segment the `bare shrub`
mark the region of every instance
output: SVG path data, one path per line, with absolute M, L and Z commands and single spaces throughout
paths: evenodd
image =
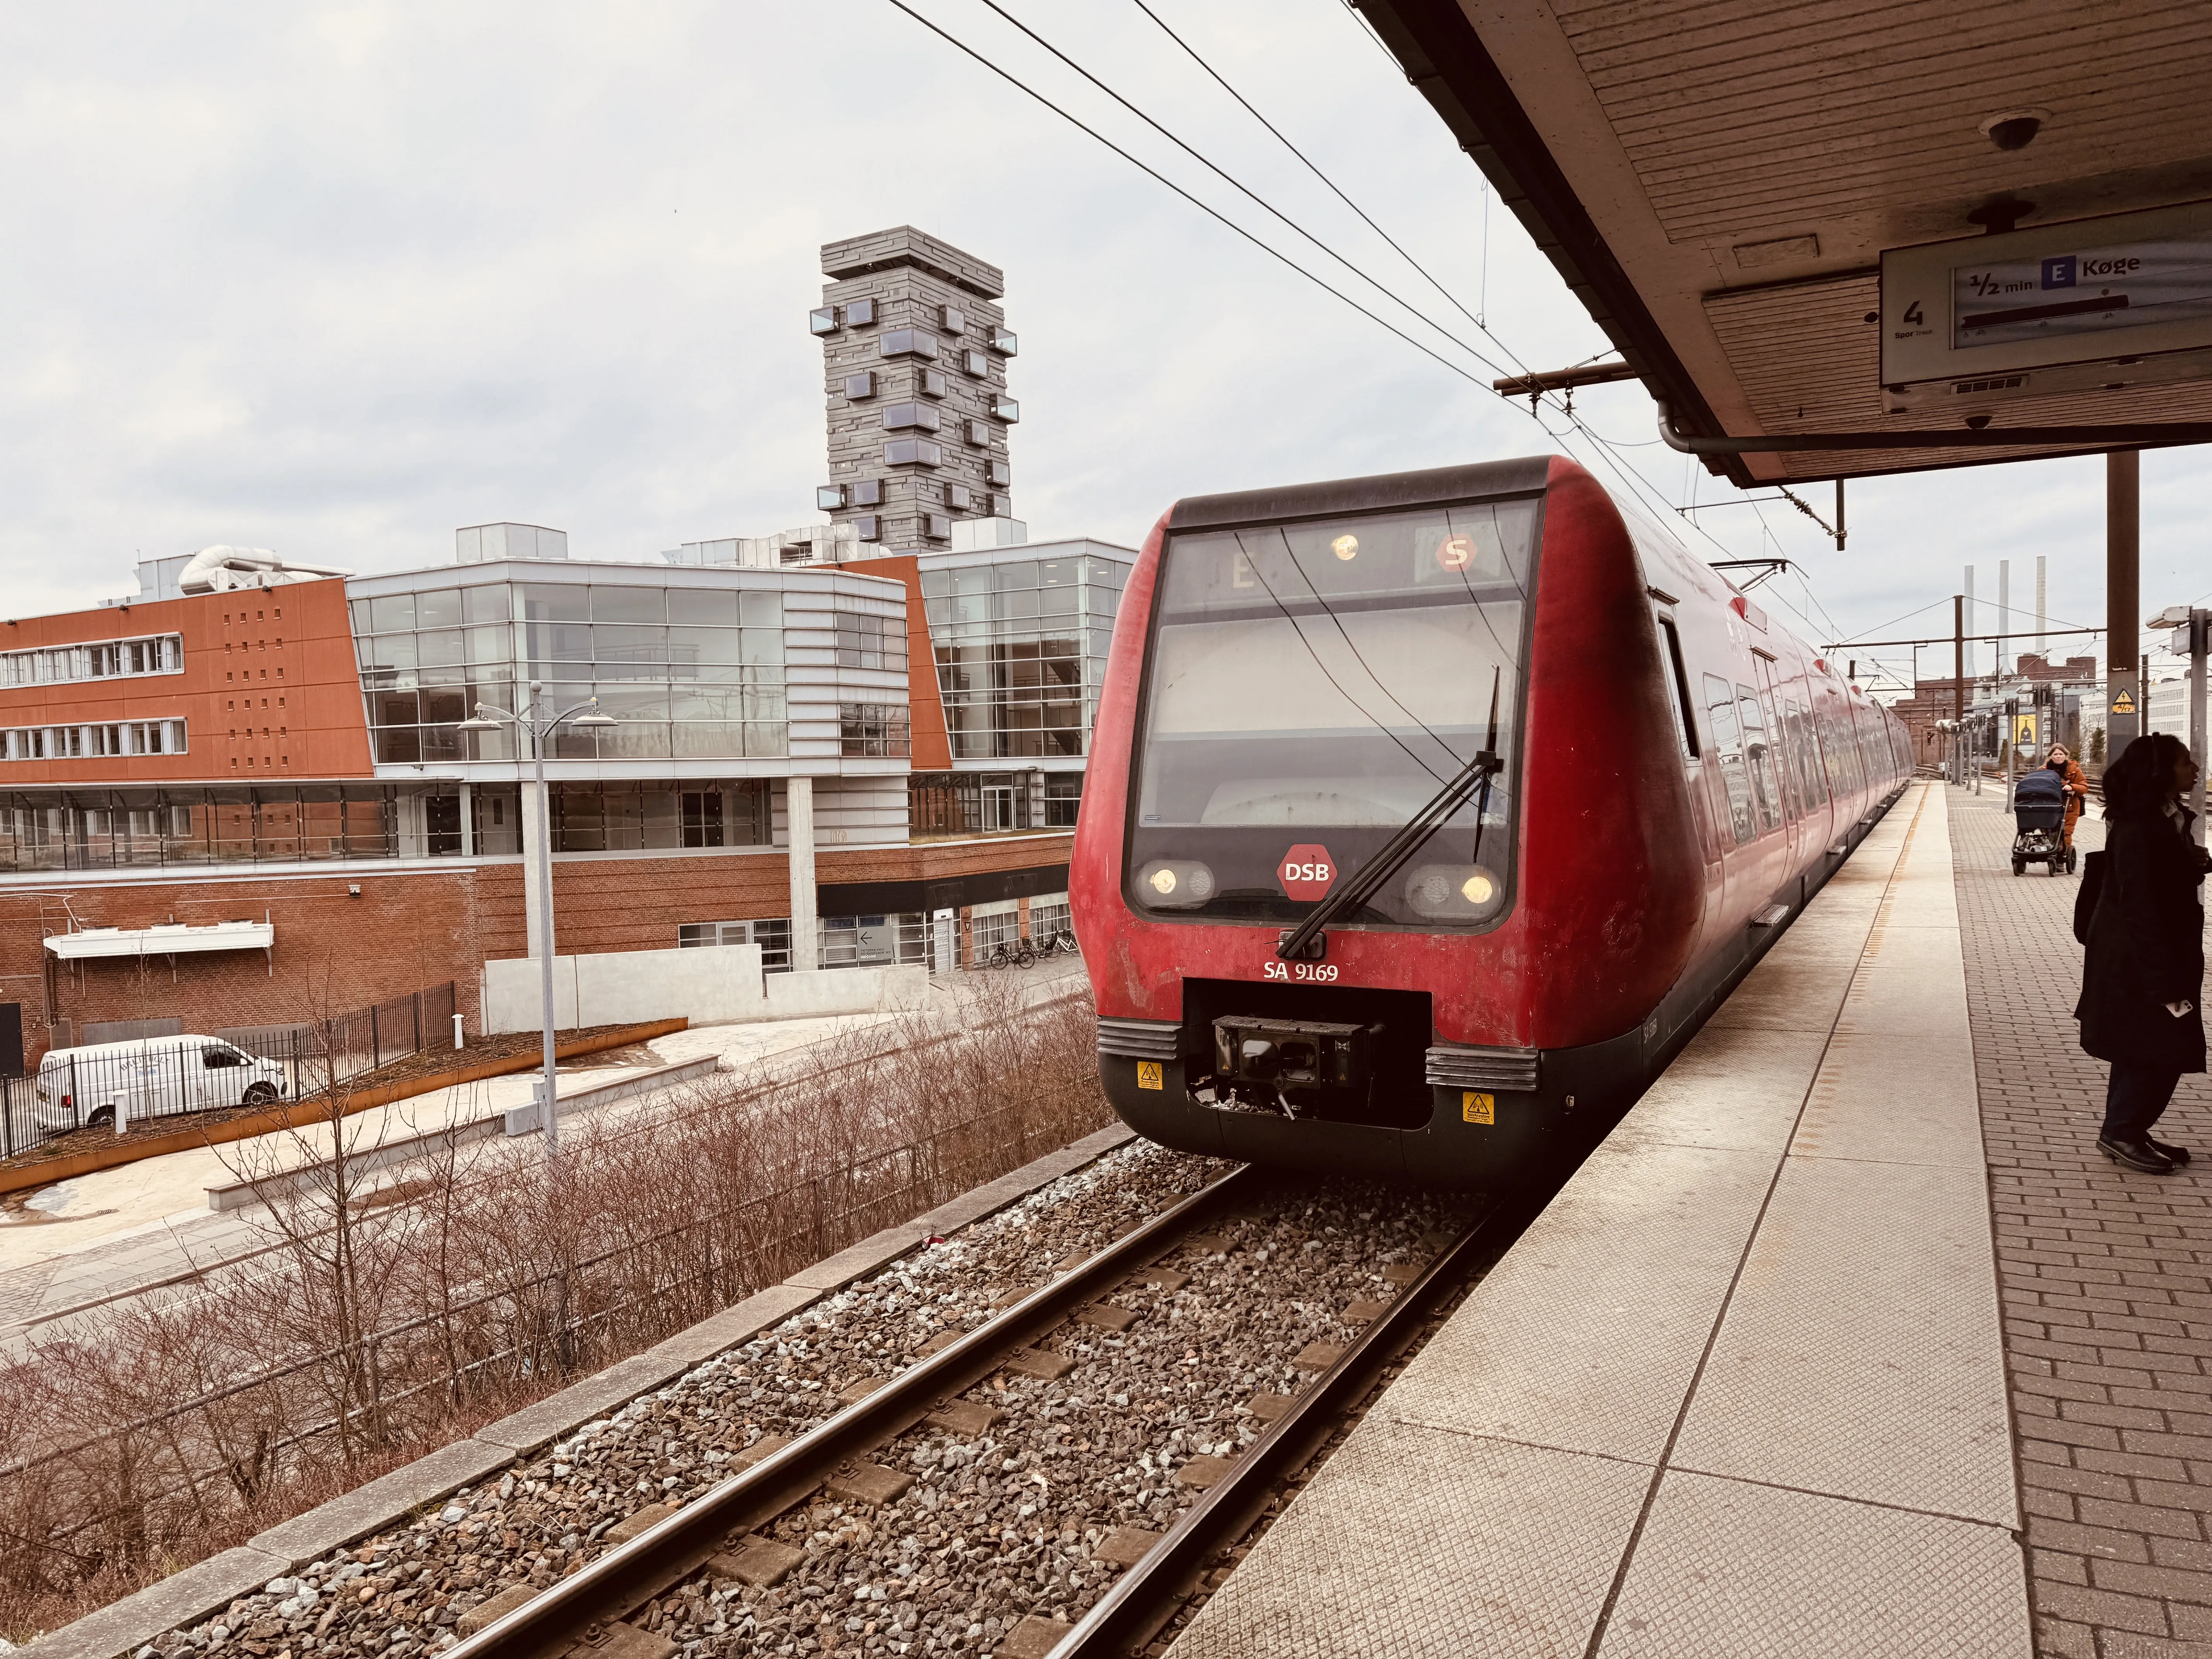
M 440 1142 L 428 1158 L 372 1170 L 341 1082 L 329 1089 L 310 1176 L 272 1193 L 262 1226 L 269 1249 L 251 1263 L 212 1273 L 198 1289 L 137 1297 L 100 1322 L 79 1322 L 0 1364 L 0 1634 L 20 1641 L 228 1546 L 671 1334 L 878 1229 L 904 1220 L 1102 1125 L 1109 1116 L 1095 1072 L 1095 1021 L 1087 998 L 1024 1008 L 1017 987 L 974 981 L 956 1014 L 910 1015 L 738 1073 L 718 1074 L 654 1100 L 568 1121 L 554 1161 L 534 1138 Z M 240 1154 L 246 1179 L 273 1175 L 306 1149 L 304 1139 Z

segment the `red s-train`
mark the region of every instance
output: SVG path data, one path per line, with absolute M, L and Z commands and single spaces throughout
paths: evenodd
M 1480 1184 L 1601 1132 L 1671 1056 L 1895 798 L 1911 769 L 1901 726 L 1684 548 L 1570 459 L 1539 458 L 1181 501 L 1153 530 L 1125 589 L 1098 717 L 1071 871 L 1073 911 L 1097 1001 L 1101 1073 L 1116 1111 L 1139 1133 L 1170 1146 L 1269 1164 Z

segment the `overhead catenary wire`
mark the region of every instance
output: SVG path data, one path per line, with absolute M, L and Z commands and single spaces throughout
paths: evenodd
M 902 0 L 888 0 L 888 3 L 1284 265 L 1455 374 L 1517 410 L 1515 400 L 1388 319 L 1155 168 L 969 43 Z M 989 9 L 1389 300 L 1486 367 L 1496 371 L 1498 365 L 1407 300 L 1328 246 L 1039 35 L 991 0 L 981 0 Z M 1672 517 L 1673 507 L 1568 404 L 1562 410 L 1571 427 L 1593 447 L 1601 464 L 1632 490 Z M 1527 412 L 1550 439 L 1573 447 L 1566 435 L 1541 421 L 1534 401 Z M 1689 519 L 1705 541 L 1723 552 L 1731 550 L 1702 526 Z M 1480 317 L 1476 323 L 1488 338 L 1498 338 Z M 1518 356 L 1499 342 L 1500 347 L 1518 363 Z
M 1473 313 L 1438 279 L 1233 86 L 1212 64 L 1159 16 L 1145 0 L 1132 2 L 1315 176 L 1442 296 L 1510 357 L 1516 368 L 1525 374 L 1530 371 L 1510 347 L 1488 329 L 1479 309 Z M 1486 275 L 1486 240 L 1483 265 Z M 1486 216 L 1487 210 L 1486 178 Z
M 1491 389 L 1481 377 L 1448 359 L 1426 343 L 1418 340 L 1162 173 L 992 59 L 901 0 L 885 2 L 1042 105 L 1256 247 L 1460 377 L 1487 392 Z
M 1082 78 L 1215 174 L 1255 204 L 1304 239 L 1313 246 L 1352 274 L 1443 336 L 1477 361 L 1503 376 L 1507 371 L 1485 355 L 1478 349 L 1443 326 L 1414 305 L 1325 242 L 1253 190 L 1116 90 L 1007 10 L 995 0 L 979 0 L 981 4 Z M 1400 249 L 1401 253 L 1418 270 L 1422 269 Z M 1233 98 L 1237 96 L 1233 88 L 1228 88 L 1224 81 L 1222 84 Z M 1515 366 L 1525 374 L 1526 368 L 1516 362 Z M 1325 175 L 1320 175 L 1316 168 L 1316 176 L 1322 176 L 1324 183 L 1328 183 Z M 1391 245 L 1395 249 L 1398 244 L 1392 240 Z M 1205 67 L 1203 60 L 1200 58 L 1200 67 Z M 1141 9 L 1143 0 L 1137 0 Z M 1364 220 L 1366 216 L 1363 212 L 1360 216 Z M 1427 273 L 1424 270 L 1422 273 L 1425 278 Z M 1250 106 L 1246 103 L 1245 107 L 1249 110 Z M 1354 212 L 1360 211 L 1354 206 Z M 1391 240 L 1386 234 L 1385 240 Z M 1349 198 L 1345 198 L 1350 206 Z M 1240 96 L 1238 102 L 1243 103 Z M 1178 38 L 1177 44 L 1182 44 Z M 1217 82 L 1221 78 L 1216 76 Z

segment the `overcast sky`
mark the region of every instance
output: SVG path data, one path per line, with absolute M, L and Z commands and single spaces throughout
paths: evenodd
M 574 556 L 648 557 L 681 542 L 805 524 L 825 463 L 819 349 L 806 330 L 823 241 L 909 222 L 1005 268 L 1015 362 L 1014 507 L 1036 537 L 1082 533 L 1133 545 L 1177 495 L 1554 450 L 1537 424 L 1310 284 L 880 0 L 675 4 L 171 4 L 9 9 L 0 19 L 0 584 L 12 615 L 70 608 L 132 591 L 134 561 L 227 542 L 372 572 L 449 560 L 456 526 L 510 519 L 567 529 Z M 1491 328 L 1485 340 L 1127 0 L 1000 1 L 1316 235 L 1490 355 L 1554 368 L 1603 352 L 1607 343 L 1341 0 L 1157 0 L 1154 8 Z M 1955 592 L 1962 566 L 2012 558 L 2016 605 L 2031 605 L 2033 556 L 2048 554 L 2054 618 L 2102 623 L 2102 461 L 2091 459 L 1853 484 L 1847 554 L 1784 503 L 1700 512 L 1697 520 L 1736 556 L 1779 550 L 1802 564 L 1821 613 L 1791 578 L 1773 588 L 1826 626 L 1863 633 Z M 1357 281 L 1023 40 L 977 0 L 909 0 L 1234 219 L 1349 289 Z M 2144 459 L 2145 610 L 2212 589 L 2200 450 Z M 1669 506 L 1689 500 L 1686 463 L 1655 443 L 1650 403 L 1634 386 L 1590 391 L 1578 407 Z M 1948 629 L 1948 602 L 1904 629 Z M 1478 382 L 1491 372 L 1438 342 Z M 1699 501 L 1736 494 L 1700 477 Z

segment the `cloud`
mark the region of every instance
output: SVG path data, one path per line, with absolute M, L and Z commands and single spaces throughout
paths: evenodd
M 155 9 L 16 8 L 0 25 L 0 164 L 8 173 L 0 345 L 0 574 L 20 614 L 129 592 L 133 560 L 228 541 L 373 571 L 441 561 L 455 526 L 509 517 L 565 527 L 579 556 L 647 556 L 683 539 L 764 532 L 807 520 L 824 453 L 819 351 L 805 328 L 822 241 L 912 222 L 1006 268 L 1016 362 L 1015 507 L 1035 531 L 1134 541 L 1176 495 L 1554 448 L 1526 416 L 1360 317 L 878 0 L 662 6 L 182 3 Z M 1595 356 L 1607 343 L 1400 73 L 1335 0 L 1161 0 L 1163 13 L 1531 367 Z M 1785 578 L 1774 592 L 1854 630 L 1948 595 L 1966 562 L 2051 556 L 2053 613 L 2101 622 L 2100 464 L 2087 460 L 1853 485 L 1851 549 L 1839 556 L 1786 503 L 1696 514 L 1726 550 L 1802 559 L 1820 609 Z M 1122 0 L 1011 8 L 1352 260 L 1503 362 L 1487 340 Z M 1394 320 L 1403 313 L 969 0 L 913 1 L 1195 193 Z M 2203 570 L 2193 455 L 2146 459 L 2144 599 L 2164 604 Z M 1692 475 L 1654 439 L 1649 401 L 1629 387 L 1593 390 L 1577 404 L 1666 505 L 1686 501 Z

